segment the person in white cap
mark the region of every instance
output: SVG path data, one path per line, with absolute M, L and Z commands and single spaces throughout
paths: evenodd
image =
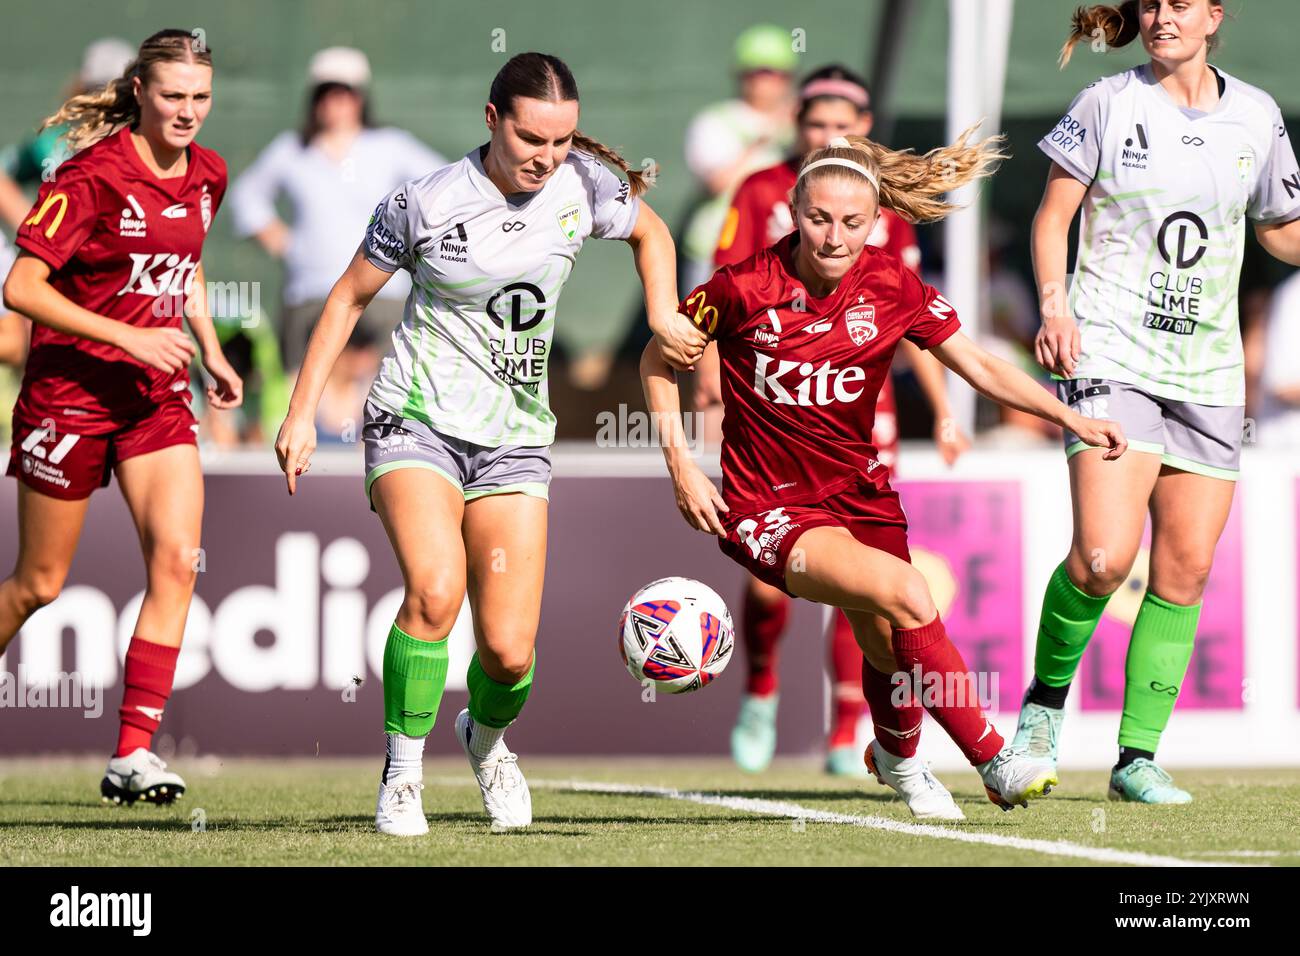
M 230 200 L 237 235 L 255 238 L 268 253 L 284 262 L 285 274 L 279 329 L 280 346 L 285 369 L 294 375 L 302 361 L 308 339 L 336 277 L 347 267 L 376 202 L 401 183 L 446 165 L 446 160 L 404 129 L 373 126 L 370 115 L 370 65 L 364 53 L 346 46 L 318 50 L 308 65 L 308 95 L 302 128 L 280 133 L 232 184 Z M 364 396 L 392 333 L 401 320 L 409 283 L 399 277 L 376 296 L 359 322 L 322 399 L 319 422 L 322 436 L 346 434 L 347 421 L 361 421 Z M 281 221 L 274 206 L 281 196 L 289 202 L 289 223 Z

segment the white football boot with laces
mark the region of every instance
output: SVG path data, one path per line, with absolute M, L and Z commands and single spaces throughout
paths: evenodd
M 466 754 L 481 790 L 484 807 L 490 818 L 493 830 L 509 829 L 529 826 L 532 821 L 531 796 L 526 782 L 518 767 L 517 756 L 506 747 L 503 737 L 498 739 L 488 756 L 481 758 L 474 753 L 471 743 L 475 725 L 466 708 L 458 714 L 454 724 L 456 735 Z
M 924 761 L 915 756 L 906 758 L 898 757 L 887 752 L 873 739 L 868 746 L 865 756 L 866 765 L 880 783 L 890 787 L 900 795 L 915 818 L 919 820 L 965 820 L 964 813 L 956 804 L 950 792 L 938 781 Z
M 419 836 L 428 833 L 429 828 L 422 807 L 421 791 L 424 785 L 420 781 L 407 779 L 388 784 L 380 783 L 376 814 L 376 829 L 381 833 L 397 836 Z
M 102 802 L 123 805 L 144 801 L 162 805 L 169 804 L 183 796 L 186 788 L 183 779 L 175 773 L 168 770 L 165 763 L 155 754 L 141 747 L 124 757 L 114 757 L 110 759 L 101 783 Z

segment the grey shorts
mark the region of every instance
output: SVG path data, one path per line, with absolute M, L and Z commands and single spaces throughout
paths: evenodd
M 462 492 L 466 501 L 493 494 L 519 493 L 547 499 L 551 472 L 549 447 L 509 445 L 497 447 L 480 446 L 442 433 L 421 422 L 395 416 L 368 399 L 365 405 L 362 434 L 365 465 L 365 491 L 369 501 L 374 481 L 387 472 L 403 468 L 422 468 L 438 473 Z
M 1209 406 L 1154 396 L 1137 386 L 1105 379 L 1076 379 L 1057 382 L 1058 397 L 1075 411 L 1088 417 L 1113 420 L 1121 424 L 1131 451 L 1159 454 L 1163 463 L 1179 470 L 1229 480 L 1238 479 L 1244 424 L 1244 406 Z M 1064 439 L 1067 458 L 1089 446 L 1067 429 Z

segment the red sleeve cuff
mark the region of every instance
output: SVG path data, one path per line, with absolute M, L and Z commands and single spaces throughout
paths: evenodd
M 62 255 L 40 239 L 29 235 L 18 235 L 14 241 L 14 245 L 23 250 L 41 259 L 54 271 L 61 269 L 66 263 L 68 257 Z

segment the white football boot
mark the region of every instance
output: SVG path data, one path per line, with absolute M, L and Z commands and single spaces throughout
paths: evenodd
M 129 805 L 139 801 L 145 801 L 157 804 L 168 804 L 183 796 L 186 787 L 181 777 L 167 769 L 165 763 L 155 754 L 141 747 L 124 757 L 111 757 L 101 783 L 102 802 L 123 805 Z
M 421 790 L 424 786 L 422 782 L 407 779 L 386 784 L 381 781 L 378 795 L 376 815 L 376 829 L 381 833 L 397 836 L 419 836 L 428 833 L 429 827 L 422 808 Z
M 1024 752 L 1005 745 L 1002 750 L 991 759 L 975 767 L 983 780 L 988 798 L 1006 812 L 1016 806 L 1027 807 L 1029 800 L 1047 796 L 1058 783 L 1057 771 L 1049 759 L 1032 757 Z
M 456 735 L 466 754 L 481 790 L 484 807 L 490 818 L 493 830 L 509 829 L 529 826 L 532 821 L 531 796 L 526 782 L 517 764 L 517 755 L 509 751 L 504 742 L 504 738 L 499 738 L 487 758 L 479 758 L 470 746 L 475 724 L 466 708 L 458 714 L 454 724 Z
M 873 739 L 866 750 L 865 759 L 867 768 L 873 773 L 880 784 L 888 786 L 899 794 L 915 818 L 919 820 L 965 820 L 964 813 L 956 804 L 950 792 L 942 785 L 919 757 L 900 758 L 887 752 Z

